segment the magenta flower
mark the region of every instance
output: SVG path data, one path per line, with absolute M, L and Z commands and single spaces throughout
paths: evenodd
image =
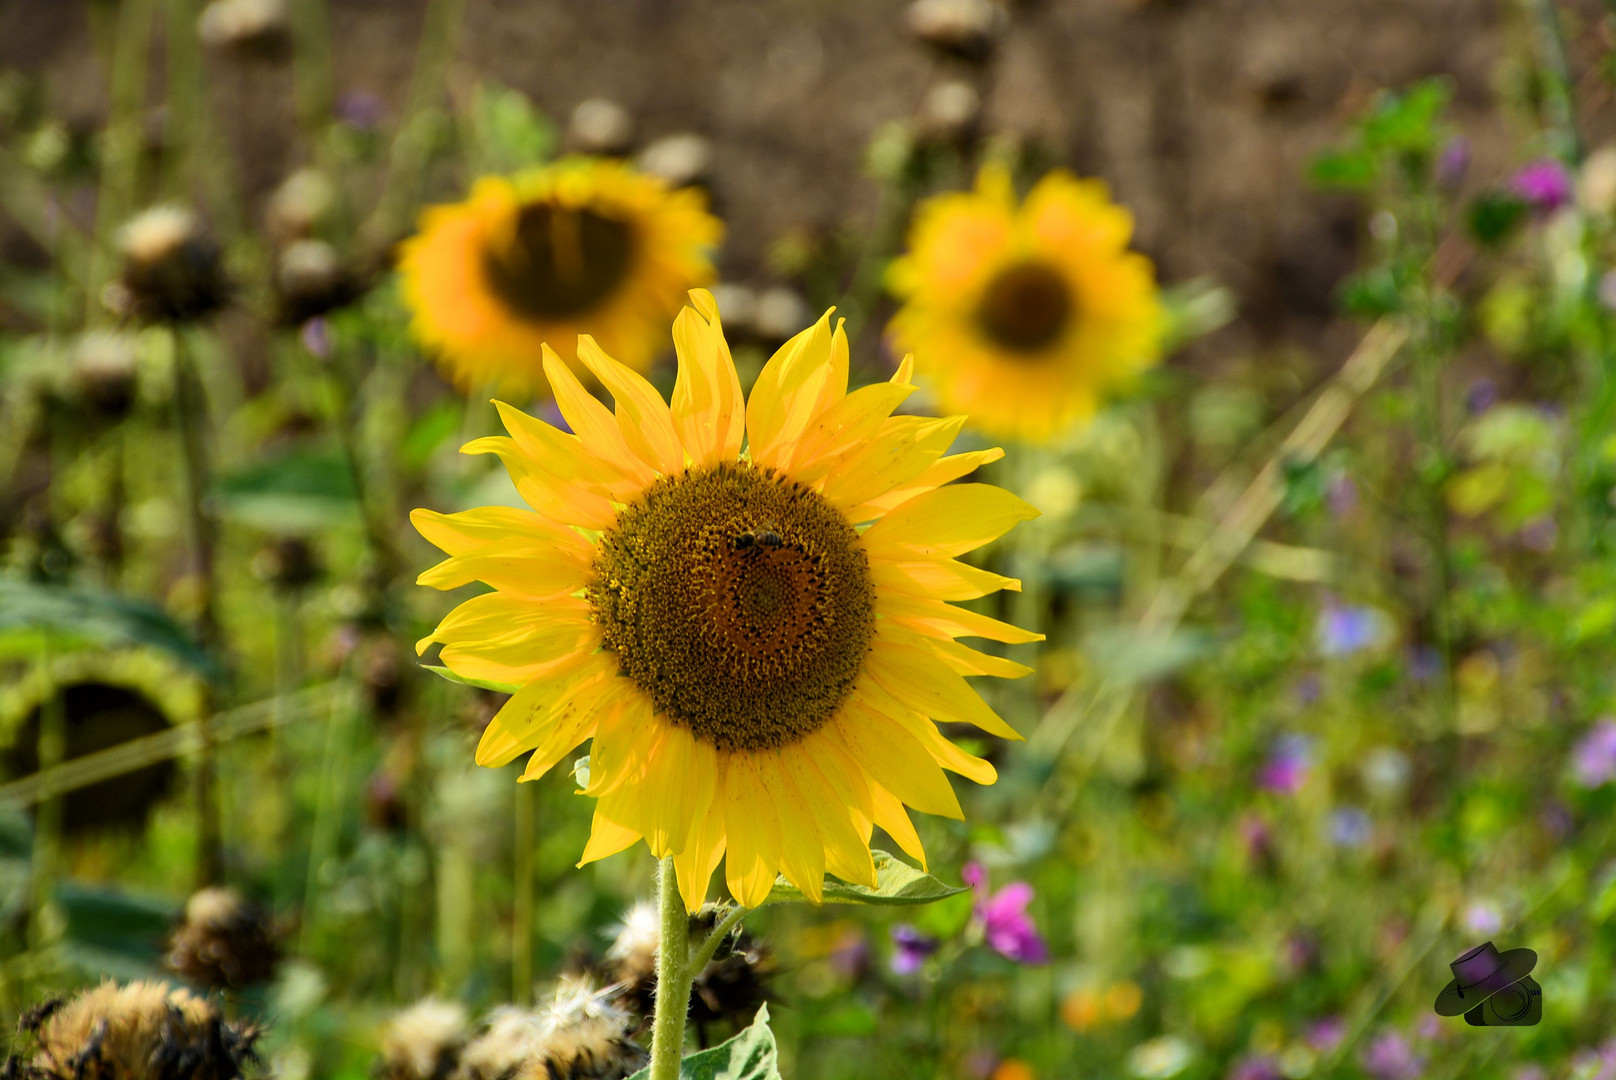
M 1512 193 L 1541 215 L 1551 213 L 1570 202 L 1573 194 L 1571 177 L 1564 164 L 1554 159 L 1540 159 L 1525 166 L 1515 174 L 1510 183 Z
M 1577 784 L 1585 788 L 1596 788 L 1616 778 L 1616 720 L 1604 717 L 1575 746 L 1572 758 L 1573 773 Z
M 1386 1032 L 1376 1037 L 1361 1056 L 1361 1063 L 1366 1073 L 1375 1080 L 1416 1080 L 1424 1074 L 1425 1059 L 1416 1053 L 1404 1037 L 1396 1032 Z
M 1293 795 L 1300 789 L 1305 781 L 1311 766 L 1311 740 L 1305 735 L 1289 734 L 1276 739 L 1264 764 L 1257 773 L 1257 784 L 1264 789 L 1278 794 Z
M 986 882 L 986 871 L 979 862 L 971 861 L 962 870 L 962 879 L 976 892 L 975 919 L 982 929 L 985 942 L 1000 954 L 1015 962 L 1025 964 L 1042 964 L 1048 960 L 1047 949 L 1026 909 L 1035 895 L 1031 885 L 1024 882 L 1013 882 L 990 894 Z

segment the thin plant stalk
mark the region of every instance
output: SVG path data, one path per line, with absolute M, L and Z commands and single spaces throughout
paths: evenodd
M 513 860 L 514 886 L 512 942 L 512 1001 L 521 1007 L 531 1004 L 534 981 L 533 947 L 534 935 L 535 869 L 534 851 L 538 802 L 537 784 L 517 783 L 515 795 L 515 819 Z
M 335 851 L 340 821 L 340 808 L 343 804 L 343 782 L 348 766 L 349 727 L 359 707 L 351 693 L 339 697 L 334 703 L 333 715 L 327 727 L 310 839 L 309 859 L 306 872 L 298 948 L 300 954 L 308 956 L 317 941 L 315 907 L 320 888 L 321 870 Z
M 102 288 L 113 274 L 110 238 L 115 228 L 129 216 L 131 193 L 136 192 L 139 171 L 142 116 L 145 104 L 153 13 L 153 0 L 128 0 L 117 7 L 113 60 L 108 90 L 109 113 L 104 135 L 103 163 L 96 202 L 95 241 L 89 252 L 90 264 L 85 282 L 86 321 L 93 323 L 98 315 Z
M 53 788 L 46 788 L 36 808 L 31 866 L 28 941 L 29 949 L 38 951 L 51 945 L 61 933 L 61 919 L 54 902 L 54 888 L 61 858 L 61 835 L 63 811 L 63 794 Z M 53 686 L 50 639 L 42 634 L 38 660 L 40 685 L 42 689 L 37 737 L 37 757 L 41 775 L 59 766 L 66 757 L 66 720 L 63 700 Z
M 203 647 L 218 656 L 222 642 L 217 612 L 216 529 L 205 505 L 210 479 L 204 436 L 206 410 L 200 380 L 184 332 L 178 327 L 171 329 L 174 419 L 181 443 L 189 544 L 193 569 L 199 583 L 199 608 L 195 626 Z M 216 785 L 216 747 L 209 721 L 216 703 L 210 690 L 206 691 L 198 724 L 198 746 L 195 763 L 195 801 L 198 835 L 197 885 L 201 887 L 221 881 L 223 869 L 222 831 Z

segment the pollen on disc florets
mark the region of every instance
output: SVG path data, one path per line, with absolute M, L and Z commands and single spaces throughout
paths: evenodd
M 824 725 L 852 689 L 869 648 L 874 623 L 874 595 L 866 557 L 854 528 L 814 490 L 774 472 L 742 463 L 727 463 L 658 480 L 601 536 L 588 595 L 606 647 L 618 654 L 623 672 L 651 698 L 661 713 L 722 750 L 761 750 L 793 743 Z

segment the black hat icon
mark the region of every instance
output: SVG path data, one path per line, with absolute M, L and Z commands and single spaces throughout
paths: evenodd
M 1435 1002 L 1435 1011 L 1441 1016 L 1455 1016 L 1471 1010 L 1499 991 L 1519 981 L 1533 970 L 1537 957 L 1533 950 L 1522 948 L 1502 953 L 1489 941 L 1466 952 L 1449 965 L 1456 976 L 1441 992 Z

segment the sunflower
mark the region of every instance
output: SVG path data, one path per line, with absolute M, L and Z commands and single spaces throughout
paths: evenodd
M 484 507 L 450 515 L 416 509 L 411 521 L 449 557 L 419 578 L 421 584 L 449 590 L 480 580 L 494 589 L 457 606 L 417 648 L 440 642 L 442 663 L 462 677 L 520 687 L 486 728 L 476 753 L 478 764 L 498 767 L 528 753 L 523 780 L 535 780 L 592 737 L 584 793 L 598 800 L 581 865 L 645 841 L 657 858 L 672 857 L 682 897 L 696 911 L 721 858 L 731 894 L 749 908 L 764 901 L 779 872 L 818 902 L 825 872 L 870 886 L 876 882 L 868 841 L 877 824 L 923 865 L 925 854 L 905 807 L 959 819 L 962 811 L 942 768 L 991 784 L 995 769 L 946 740 L 935 722 L 965 722 L 1007 739 L 1020 737 L 976 694 L 965 675 L 1021 676 L 1031 669 L 955 642 L 962 635 L 1023 644 L 1039 636 L 946 602 L 980 597 L 1020 583 L 957 560 L 1037 512 L 1004 489 L 952 481 L 1003 455 L 998 448 L 944 456 L 965 419 L 890 415 L 913 390 L 907 358 L 891 381 L 847 392 L 849 343 L 828 314 L 785 344 L 766 364 L 745 402 L 712 297 L 699 289 L 673 325 L 679 369 L 670 407 L 648 383 L 583 336 L 578 358 L 616 399 L 615 415 L 586 391 L 568 365 L 546 347 L 543 365 L 571 435 L 498 402 L 509 436 L 478 439 L 463 449 L 500 456 L 529 509 Z
M 413 314 L 412 331 L 457 386 L 468 393 L 493 386 L 510 395 L 529 395 L 542 387 L 540 347 L 550 341 L 570 341 L 587 328 L 631 368 L 644 369 L 688 289 L 714 276 L 709 253 L 722 237 L 722 224 L 706 211 L 705 197 L 696 189 L 670 190 L 662 181 L 612 161 L 574 156 L 513 178 L 486 177 L 476 182 L 466 202 L 430 208 L 423 213 L 418 234 L 401 245 L 399 263 L 405 300 Z
M 1129 212 L 1109 201 L 1104 185 L 1055 170 L 1042 178 L 1018 207 L 1008 171 L 991 165 L 980 170 L 975 191 L 939 195 L 920 205 L 911 230 L 908 253 L 892 263 L 888 285 L 903 304 L 888 328 L 895 346 L 927 358 L 925 371 L 946 411 L 971 407 L 973 424 L 993 435 L 1043 443 L 1091 417 L 1107 392 L 1123 385 L 1159 359 L 1162 313 L 1150 261 L 1127 249 L 1133 224 Z

